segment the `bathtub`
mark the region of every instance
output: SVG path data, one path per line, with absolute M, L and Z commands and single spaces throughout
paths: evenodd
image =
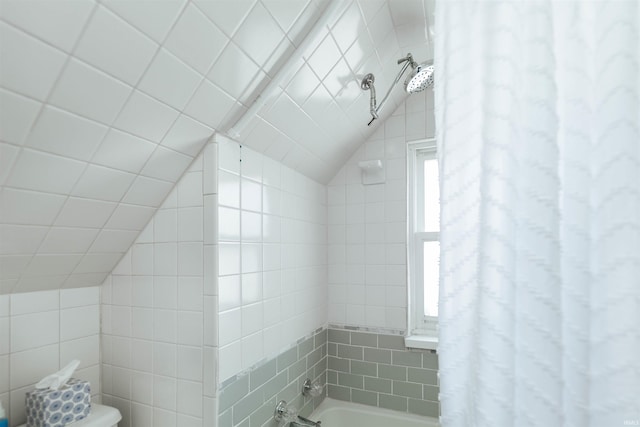
M 325 399 L 308 418 L 314 421 L 322 421 L 322 427 L 433 427 L 440 427 L 438 420 L 434 418 L 399 412 L 371 406 L 341 401 L 329 398 Z

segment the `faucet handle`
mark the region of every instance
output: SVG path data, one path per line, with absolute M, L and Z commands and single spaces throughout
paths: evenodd
M 321 395 L 323 391 L 323 386 L 317 381 L 312 382 L 308 377 L 303 384 L 302 395 L 310 397 L 317 397 Z
M 274 420 L 280 423 L 286 424 L 290 422 L 295 421 L 298 415 L 297 411 L 293 405 L 288 405 L 286 401 L 282 400 L 277 403 L 274 413 Z

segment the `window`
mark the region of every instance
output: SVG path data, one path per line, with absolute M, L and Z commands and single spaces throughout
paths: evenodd
M 410 316 L 409 321 L 409 330 L 412 335 L 422 335 L 437 336 L 439 265 L 440 246 L 439 241 L 440 221 L 439 214 L 440 210 L 439 197 L 439 174 L 435 140 L 426 140 L 408 144 L 408 243 L 409 307 Z

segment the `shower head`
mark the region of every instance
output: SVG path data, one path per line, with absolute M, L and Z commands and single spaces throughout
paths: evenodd
M 419 92 L 426 89 L 432 85 L 434 81 L 434 67 L 432 63 L 427 63 L 417 64 L 413 59 L 412 55 L 409 52 L 405 57 L 401 58 L 396 62 L 399 64 L 404 64 L 379 106 L 377 103 L 375 89 L 373 84 L 375 79 L 372 73 L 367 74 L 363 79 L 360 86 L 364 90 L 370 90 L 371 94 L 370 99 L 370 113 L 372 118 L 368 125 L 378 118 L 378 113 L 388 98 L 393 88 L 400 80 L 410 66 L 412 71 L 404 83 L 406 92 L 412 94 Z
M 406 92 L 410 94 L 416 93 L 426 89 L 432 85 L 434 81 L 434 66 L 423 63 L 412 67 L 414 68 L 411 73 L 404 82 Z

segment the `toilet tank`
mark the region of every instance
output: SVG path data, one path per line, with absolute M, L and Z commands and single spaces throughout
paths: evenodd
M 92 403 L 91 406 L 91 412 L 87 417 L 79 421 L 70 424 L 70 426 L 77 427 L 117 427 L 117 423 L 122 419 L 120 412 L 116 408 Z M 26 424 L 24 424 L 18 427 L 26 427 Z

